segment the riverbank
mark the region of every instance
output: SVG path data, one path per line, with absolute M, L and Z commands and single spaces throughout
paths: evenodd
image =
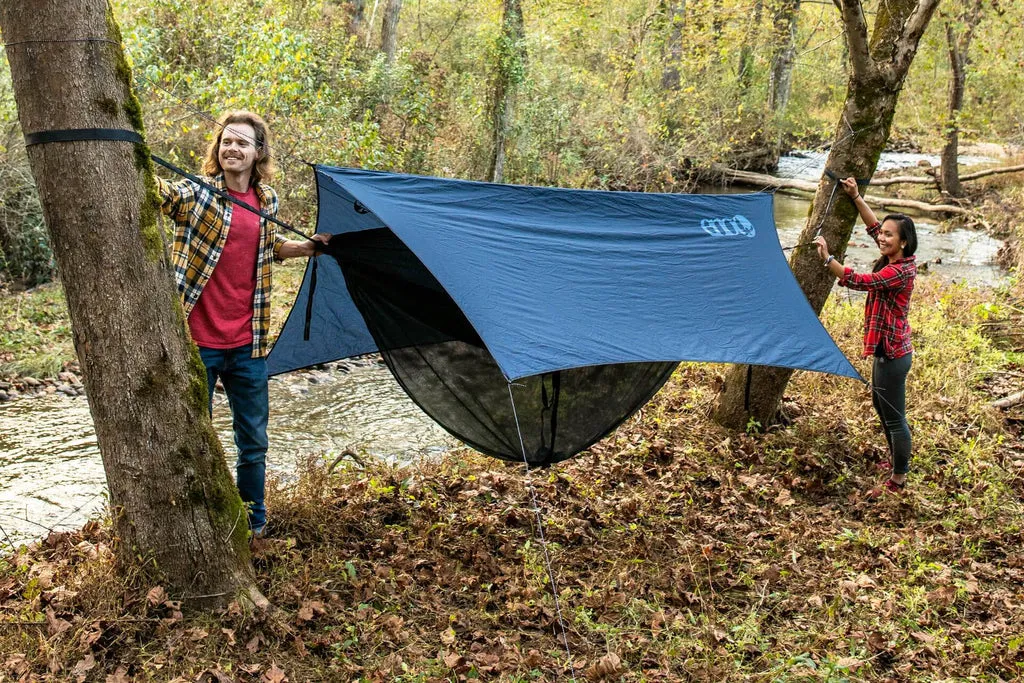
M 639 681 L 1016 679 L 1024 672 L 1024 542 L 1024 415 L 991 407 L 992 396 L 1007 392 L 1006 378 L 1024 372 L 1022 355 L 998 349 L 978 331 L 987 297 L 963 286 L 940 286 L 925 277 L 914 297 L 915 361 L 908 402 L 915 439 L 914 469 L 906 495 L 870 499 L 884 445 L 865 390 L 847 379 L 797 372 L 784 400 L 791 424 L 763 435 L 728 434 L 707 420 L 724 368 L 685 364 L 652 403 L 611 437 L 562 467 L 532 474 L 560 602 L 555 604 L 522 470 L 466 451 L 400 468 L 369 461 L 363 469 L 347 462 L 331 474 L 315 453 L 294 482 L 271 484 L 272 539 L 254 559 L 260 586 L 283 615 L 191 614 L 158 587 L 120 578 L 112 562 L 110 530 L 101 522 L 51 537 L 0 562 L 0 670 L 12 680 L 155 681 L 439 681 L 446 680 L 551 681 L 568 679 L 567 656 L 558 636 L 561 613 L 577 679 Z M 822 317 L 845 353 L 856 356 L 862 312 L 859 303 L 835 299 Z

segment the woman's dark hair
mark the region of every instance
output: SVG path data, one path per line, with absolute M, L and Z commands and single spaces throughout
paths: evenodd
M 913 255 L 918 247 L 918 242 L 915 225 L 912 219 L 908 216 L 903 214 L 896 213 L 887 215 L 882 219 L 881 223 L 891 220 L 896 224 L 900 240 L 906 244 L 903 250 L 903 256 L 906 257 Z M 873 272 L 877 272 L 888 264 L 888 258 L 883 255 L 874 263 Z

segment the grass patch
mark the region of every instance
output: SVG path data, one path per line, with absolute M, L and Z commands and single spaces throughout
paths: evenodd
M 0 292 L 0 376 L 25 375 L 39 378 L 56 375 L 65 364 L 74 360 L 73 340 L 63 292 L 59 284 L 49 283 L 23 292 Z

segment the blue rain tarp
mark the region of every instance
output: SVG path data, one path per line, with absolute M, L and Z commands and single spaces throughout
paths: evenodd
M 318 166 L 319 214 L 317 232 L 336 234 L 387 228 L 411 250 L 461 309 L 506 378 L 513 379 L 576 367 L 635 362 L 698 361 L 767 365 L 824 372 L 861 379 L 858 373 L 829 336 L 803 294 L 783 255 L 774 225 L 772 194 L 693 195 L 597 191 L 508 185 Z M 271 375 L 378 350 L 377 346 L 348 291 L 340 265 L 323 254 L 317 260 L 315 297 L 308 298 L 314 268 L 308 268 L 294 307 L 267 361 Z
M 318 166 L 319 232 L 333 234 L 327 253 L 311 260 L 293 309 L 267 361 L 271 375 L 378 350 L 405 392 L 431 417 L 459 439 L 487 455 L 542 467 L 571 457 L 605 436 L 653 397 L 681 360 L 783 366 L 860 377 L 820 324 L 787 266 L 774 227 L 771 195 L 690 195 L 587 191 L 492 184 Z

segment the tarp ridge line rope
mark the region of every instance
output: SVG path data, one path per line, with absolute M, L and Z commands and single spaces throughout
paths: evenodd
M 537 523 L 537 533 L 544 555 L 545 562 L 554 599 L 559 627 L 568 659 L 568 663 L 572 680 L 576 681 L 574 661 L 567 637 L 567 632 L 560 604 L 557 585 L 543 528 L 543 517 L 536 493 L 530 477 L 530 468 L 526 452 L 525 442 L 522 435 L 512 389 L 512 383 L 510 380 L 507 384 L 511 404 L 526 471 L 525 483 L 530 492 Z
M 306 240 L 311 240 L 310 236 L 298 230 L 289 224 L 262 210 L 234 197 L 229 193 L 214 186 L 208 182 L 155 155 L 150 155 L 154 162 L 191 181 L 196 183 L 220 197 L 232 203 L 252 212 L 269 221 L 284 228 Z

